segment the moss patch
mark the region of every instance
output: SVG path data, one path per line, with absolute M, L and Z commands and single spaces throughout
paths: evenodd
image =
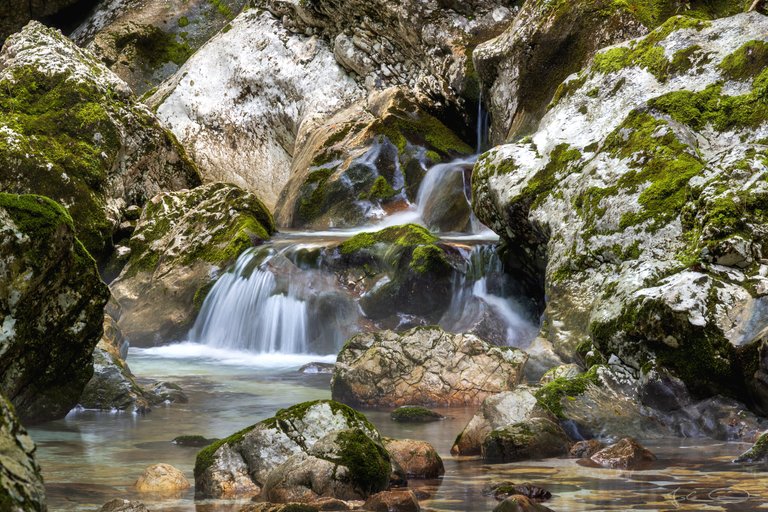
M 420 245 L 432 245 L 439 241 L 439 239 L 422 226 L 411 224 L 390 227 L 379 231 L 362 233 L 358 234 L 347 240 L 340 245 L 340 253 L 347 255 L 372 247 L 377 244 L 393 244 L 405 247 L 414 247 Z
M 588 371 L 573 378 L 559 377 L 541 387 L 534 394 L 539 404 L 560 419 L 564 418 L 562 401 L 565 399 L 571 399 L 583 393 L 589 384 L 599 384 L 597 372 L 600 366 L 592 366 Z
M 340 432 L 337 439 L 340 447 L 338 463 L 348 468 L 350 477 L 355 486 L 367 496 L 384 490 L 388 487 L 391 470 L 390 457 L 386 450 L 379 444 L 370 439 L 366 433 L 359 429 L 354 429 Z

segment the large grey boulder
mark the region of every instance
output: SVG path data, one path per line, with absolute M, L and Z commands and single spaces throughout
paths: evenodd
M 45 512 L 47 508 L 45 502 L 45 491 L 40 469 L 34 457 L 35 445 L 16 417 L 13 407 L 5 397 L 0 394 L 0 509 L 9 512 Z

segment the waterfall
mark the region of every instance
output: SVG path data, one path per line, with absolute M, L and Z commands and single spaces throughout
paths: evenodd
M 190 333 L 190 341 L 220 348 L 243 350 L 259 353 L 308 353 L 308 327 L 309 319 L 307 303 L 297 297 L 295 291 L 290 286 L 287 292 L 279 293 L 275 275 L 266 268 L 270 257 L 254 268 L 254 263 L 261 255 L 251 249 L 244 252 L 238 259 L 233 269 L 220 277 L 209 293 Z

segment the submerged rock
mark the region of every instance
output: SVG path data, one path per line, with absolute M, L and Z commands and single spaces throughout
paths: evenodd
M 303 365 L 297 372 L 310 375 L 319 374 L 329 374 L 333 373 L 334 364 L 330 363 L 324 363 L 314 362 Z
M 88 52 L 79 48 L 57 31 L 33 22 L 8 39 L 0 52 L 0 108 L 4 113 L 0 126 L 0 189 L 6 192 L 41 194 L 52 198 L 66 207 L 73 219 L 77 235 L 91 254 L 100 259 L 109 254 L 130 206 L 141 205 L 161 191 L 186 188 L 201 183 L 197 170 L 173 135 L 164 128 L 152 112 L 136 100 L 128 86 Z
M 601 442 L 595 439 L 588 440 L 580 441 L 574 444 L 569 451 L 569 456 L 573 458 L 591 458 L 596 453 L 605 448 L 605 445 Z
M 326 452 L 309 453 L 313 446 L 327 436 L 342 431 L 355 432 L 356 438 L 361 431 L 373 444 L 380 443 L 380 437 L 374 426 L 361 414 L 342 404 L 330 400 L 303 403 L 280 411 L 273 417 L 245 429 L 202 450 L 197 457 L 195 467 L 195 483 L 196 493 L 199 497 L 226 498 L 254 496 L 259 494 L 270 476 L 271 472 L 293 457 L 291 464 L 282 469 L 280 478 L 275 477 L 271 483 L 275 495 L 286 501 L 292 501 L 289 496 L 311 496 L 336 488 L 337 481 L 327 476 L 333 472 L 335 464 L 325 458 Z M 312 474 L 319 471 L 326 476 L 322 488 L 308 488 L 297 491 L 294 487 L 302 481 L 294 479 L 294 469 Z M 311 462 L 302 470 L 300 462 L 310 458 Z M 388 485 L 391 468 L 387 467 L 386 480 Z
M 424 423 L 428 422 L 439 421 L 446 418 L 442 415 L 423 407 L 406 405 L 398 408 L 391 412 L 390 417 L 392 421 L 404 423 Z
M 331 385 L 332 395 L 336 401 L 372 407 L 388 407 L 414 403 L 426 405 L 461 406 L 481 403 L 489 395 L 514 388 L 520 381 L 527 356 L 516 348 L 492 346 L 472 335 L 450 334 L 437 327 L 418 327 L 400 334 L 390 331 L 358 334 L 350 339 L 339 354 Z
M 45 496 L 45 490 L 40 470 L 34 456 L 35 448 L 34 443 L 16 417 L 14 409 L 8 400 L 0 392 L 0 448 L 0 504 L 0 508 L 5 511 L 12 512 L 42 512 L 46 511 Z
M 493 510 L 493 512 L 552 512 L 552 510 L 545 506 L 538 503 L 523 495 L 514 495 L 505 499 L 497 506 Z
M 624 438 L 616 443 L 605 448 L 597 452 L 590 457 L 590 460 L 602 466 L 617 469 L 635 469 L 656 460 L 655 455 L 641 445 L 635 440 L 631 438 Z
M 529 483 L 517 484 L 513 482 L 496 482 L 484 489 L 484 493 L 491 494 L 498 500 L 503 500 L 509 497 L 518 495 L 526 497 L 537 502 L 549 500 L 552 496 L 551 492 L 545 489 Z
M 764 64 L 753 66 L 744 56 L 765 44 L 768 17 L 752 12 L 710 22 L 675 16 L 647 36 L 600 51 L 585 69 L 564 82 L 533 137 L 496 148 L 483 156 L 475 167 L 473 182 L 476 214 L 513 246 L 520 247 L 523 266 L 546 278 L 544 292 L 548 299 L 542 333 L 566 361 L 575 356 L 609 359 L 612 355 L 636 372 L 663 369 L 683 381 L 693 397 L 701 398 L 721 394 L 747 398 L 758 358 L 754 338 L 765 325 L 760 267 L 763 233 L 768 227 L 760 206 L 767 190 L 759 176 L 763 171 L 764 139 L 768 131 L 768 111 L 763 100 Z
M 216 438 L 208 439 L 203 436 L 199 435 L 181 435 L 183 436 L 178 436 L 170 442 L 179 446 L 200 447 L 206 447 L 220 440 Z
M 131 258 L 121 274 L 112 284 L 112 293 L 124 310 L 118 323 L 133 346 L 148 346 L 176 339 L 186 334 L 214 281 L 218 272 L 236 259 L 241 252 L 268 239 L 274 232 L 273 220 L 263 203 L 255 196 L 233 185 L 212 183 L 187 191 L 161 194 L 153 198 L 144 210 L 131 239 Z
M 113 499 L 102 506 L 98 512 L 150 512 L 142 502 L 136 501 L 131 501 L 124 499 Z
M 147 467 L 134 484 L 136 488 L 139 492 L 147 492 L 163 494 L 168 493 L 175 493 L 189 488 L 190 484 L 182 472 L 176 468 L 168 464 L 160 463 Z
M 391 457 L 394 463 L 402 469 L 408 479 L 434 479 L 443 475 L 445 471 L 442 460 L 433 446 L 425 441 L 420 441 L 408 439 L 394 439 L 384 438 L 383 445 Z
M 75 236 L 75 229 L 72 219 L 65 209 L 50 199 L 39 196 L 0 193 L 0 286 L 0 318 L 4 318 L 0 330 L 3 348 L 0 352 L 0 390 L 13 403 L 22 422 L 30 423 L 63 418 L 76 403 L 83 389 L 93 374 L 93 350 L 102 333 L 103 311 L 109 297 L 109 290 L 99 277 L 95 262 Z

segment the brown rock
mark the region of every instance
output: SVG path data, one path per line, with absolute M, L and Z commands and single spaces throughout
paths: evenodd
M 140 492 L 149 492 L 164 493 L 181 491 L 190 487 L 190 484 L 182 472 L 176 468 L 168 464 L 161 463 L 147 467 L 144 472 L 138 479 L 135 484 L 136 489 Z
M 632 438 L 624 438 L 616 443 L 595 453 L 590 459 L 601 466 L 618 469 L 633 469 L 643 464 L 656 460 L 655 455 L 645 448 Z
M 97 512 L 149 512 L 145 505 L 138 501 L 131 501 L 124 499 L 113 499 L 102 506 L 102 508 Z
M 522 495 L 514 495 L 507 498 L 494 508 L 493 512 L 552 512 L 552 510 Z
M 573 458 L 590 458 L 596 453 L 605 448 L 605 445 L 596 439 L 591 439 L 589 440 L 579 441 L 572 446 L 569 452 L 569 456 Z
M 406 439 L 402 440 L 386 439 L 383 442 L 385 448 L 390 455 L 394 462 L 398 464 L 404 471 L 408 478 L 423 479 L 428 479 L 437 478 L 444 474 L 444 466 L 442 460 L 433 446 L 425 441 Z
M 365 503 L 362 509 L 372 512 L 418 512 L 421 510 L 416 497 L 412 490 L 394 490 L 392 491 L 384 491 L 371 496 Z

